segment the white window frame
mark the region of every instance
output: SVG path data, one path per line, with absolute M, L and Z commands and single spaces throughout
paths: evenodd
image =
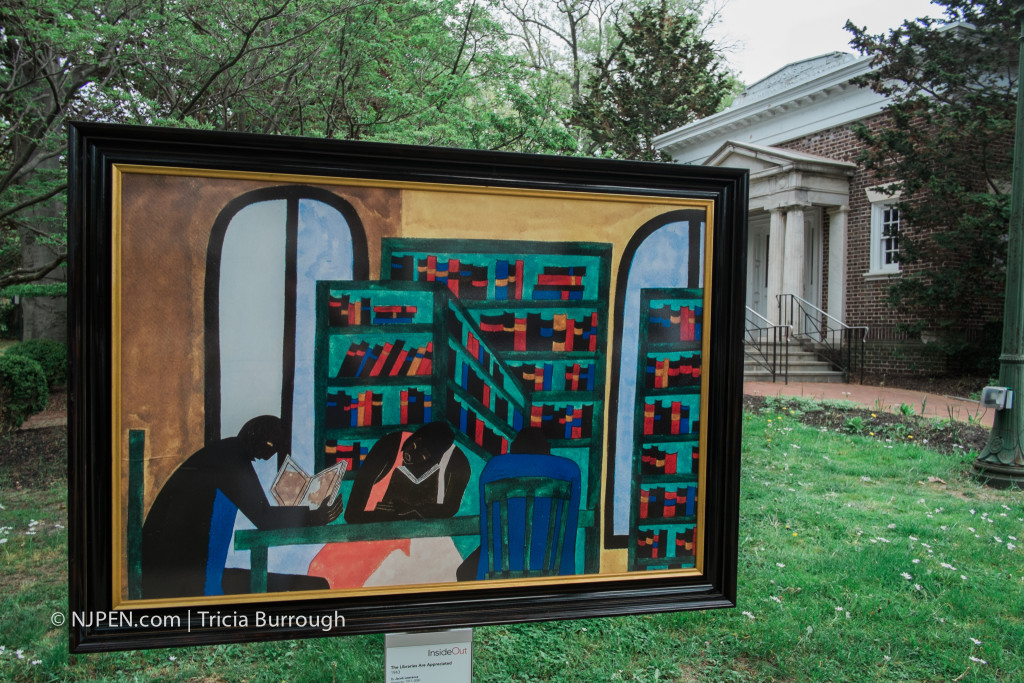
M 898 258 L 900 251 L 898 244 L 904 225 L 897 205 L 899 201 L 899 193 L 892 195 L 874 189 L 868 191 L 868 198 L 871 203 L 871 217 L 870 254 L 869 269 L 865 276 L 889 276 L 900 273 L 900 264 Z M 886 212 L 896 211 L 897 245 L 893 251 L 897 256 L 897 260 L 886 264 L 886 242 L 891 238 L 884 235 L 884 230 L 886 223 Z

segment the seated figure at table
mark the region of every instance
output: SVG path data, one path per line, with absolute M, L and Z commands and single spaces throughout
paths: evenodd
M 444 422 L 432 422 L 413 432 L 394 432 L 380 439 L 371 449 L 356 474 L 345 512 L 345 520 L 350 523 L 419 519 L 451 518 L 458 511 L 471 474 L 469 462 L 464 453 L 455 445 L 453 431 Z
M 343 509 L 340 495 L 331 505 L 324 504 L 312 510 L 305 506 L 274 506 L 269 503 L 252 463 L 257 459 L 266 460 L 280 452 L 287 452 L 287 432 L 279 417 L 261 416 L 248 420 L 237 436 L 210 443 L 188 458 L 171 476 L 159 491 L 143 525 L 142 538 L 142 597 L 147 599 L 249 592 L 250 572 L 244 569 L 224 569 L 225 562 L 237 512 L 241 511 L 259 530 L 324 525 L 336 519 Z M 268 591 L 327 589 L 329 584 L 319 576 L 269 574 Z

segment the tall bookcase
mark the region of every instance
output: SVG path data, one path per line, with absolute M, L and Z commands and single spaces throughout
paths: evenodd
M 525 397 L 513 371 L 490 349 L 469 314 L 445 288 L 429 283 L 324 281 L 317 283 L 317 332 L 315 360 L 317 410 L 314 417 L 317 470 L 343 459 L 349 462 L 348 478 L 352 478 L 371 447 L 382 437 L 399 429 L 413 431 L 427 422 L 446 420 L 455 432 L 459 446 L 482 462 L 505 449 L 523 424 L 526 413 Z
M 641 289 L 639 343 L 634 422 L 629 559 L 630 570 L 683 568 L 695 566 L 697 537 L 700 457 L 700 399 L 702 368 L 703 308 L 703 289 Z
M 382 279 L 445 286 L 458 299 L 484 338 L 480 340 L 513 376 L 513 383 L 522 393 L 524 408 L 523 425 L 542 428 L 555 454 L 575 460 L 583 473 L 581 506 L 596 522 L 584 532 L 585 572 L 598 571 L 599 558 L 598 516 L 603 452 L 604 408 L 611 245 L 576 242 L 533 242 L 396 238 L 382 240 Z

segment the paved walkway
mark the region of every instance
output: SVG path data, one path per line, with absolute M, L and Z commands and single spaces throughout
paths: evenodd
M 951 418 L 965 422 L 973 420 L 991 428 L 994 410 L 981 407 L 978 402 L 919 391 L 856 384 L 792 382 L 788 384 L 764 382 L 744 382 L 744 394 L 760 396 L 804 396 L 820 399 L 848 400 L 872 409 L 891 412 L 898 412 L 902 403 L 912 407 L 916 415 L 944 419 Z

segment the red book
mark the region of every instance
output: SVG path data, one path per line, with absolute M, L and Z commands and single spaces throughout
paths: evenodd
M 395 363 L 391 369 L 389 376 L 399 376 L 408 356 L 408 348 L 403 348 L 397 357 Z
M 403 424 L 408 424 L 408 399 L 409 395 L 408 390 L 402 390 L 400 393 L 400 422 Z
M 522 293 L 524 274 L 524 264 L 523 260 L 517 260 L 515 263 L 515 287 L 514 285 L 515 294 L 514 298 L 517 300 L 522 300 Z
M 543 390 L 544 376 L 544 370 L 542 366 L 536 366 L 535 370 L 534 381 L 534 390 L 539 391 Z
M 644 404 L 644 434 L 649 435 L 654 434 L 654 420 L 655 406 L 652 404 Z
M 674 401 L 671 405 L 671 434 L 679 434 L 680 432 L 681 403 Z
M 538 405 L 531 406 L 531 427 L 541 427 L 543 418 L 543 407 Z
M 448 266 L 448 274 L 447 283 L 450 290 L 453 293 L 457 296 L 459 296 L 459 281 L 460 261 L 456 259 L 449 259 Z
M 678 453 L 670 453 L 666 455 L 665 474 L 677 474 L 678 458 Z
M 526 351 L 526 318 L 516 318 L 514 324 L 514 350 L 519 351 Z
M 483 387 L 482 402 L 484 406 L 490 408 L 491 406 L 491 387 L 485 384 Z
M 370 376 L 379 376 L 384 367 L 393 347 L 393 343 L 387 342 L 381 352 L 370 372 Z
M 579 363 L 574 363 L 572 370 L 572 374 L 571 387 L 572 391 L 578 391 L 579 387 L 580 373 L 581 369 Z
M 437 258 L 433 255 L 429 255 L 427 258 L 427 281 L 431 282 L 435 281 L 436 277 L 437 263 Z
M 423 362 L 421 363 L 419 375 L 428 375 L 432 374 L 432 360 L 433 346 L 432 342 L 428 342 L 426 346 L 426 350 Z
M 575 327 L 575 320 L 567 316 L 565 328 L 565 351 L 574 351 Z
M 591 333 L 589 347 L 589 351 L 597 351 L 597 337 L 598 319 L 598 315 L 595 311 L 591 316 L 590 333 Z
M 478 419 L 477 418 L 475 426 L 475 437 L 474 439 L 477 444 L 482 446 L 484 439 L 484 424 L 482 420 Z
M 359 305 L 352 303 L 350 303 L 347 310 L 347 321 L 349 325 L 357 325 Z
M 570 286 L 582 284 L 582 276 L 545 274 L 538 275 L 537 284 L 543 285 Z
M 641 489 L 640 494 L 640 508 L 639 515 L 641 519 L 646 519 L 648 515 L 649 497 L 649 492 L 645 489 Z

